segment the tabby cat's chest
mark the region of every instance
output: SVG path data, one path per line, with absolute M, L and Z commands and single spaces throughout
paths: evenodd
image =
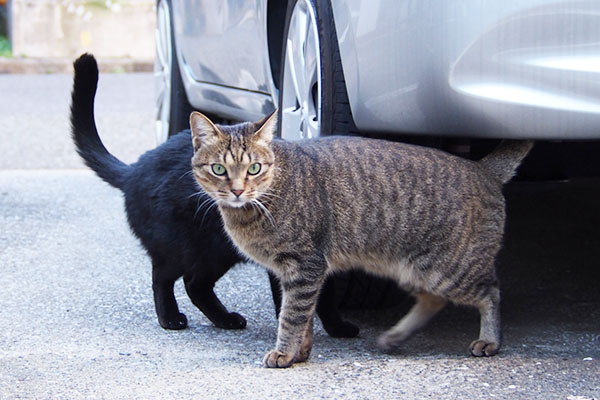
M 234 243 L 240 250 L 254 261 L 268 267 L 272 266 L 277 253 L 273 245 L 273 235 L 265 229 L 265 221 L 262 216 L 251 212 L 245 213 L 241 210 L 221 209 L 222 213 L 225 230 Z

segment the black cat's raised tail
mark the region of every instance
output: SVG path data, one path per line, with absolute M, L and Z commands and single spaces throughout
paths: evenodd
M 74 63 L 74 78 L 71 107 L 71 121 L 72 135 L 78 152 L 88 166 L 93 170 L 105 181 L 116 188 L 123 189 L 124 176 L 129 167 L 109 153 L 100 140 L 95 123 L 94 112 L 94 101 L 98 79 L 98 65 L 93 55 L 83 54 Z

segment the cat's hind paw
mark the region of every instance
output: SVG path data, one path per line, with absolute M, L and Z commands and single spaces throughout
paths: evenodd
M 377 340 L 377 346 L 381 351 L 386 352 L 386 353 L 391 352 L 396 349 L 397 344 L 390 338 L 385 335 L 381 335 Z
M 239 314 L 235 312 L 232 312 L 227 314 L 219 320 L 214 320 L 213 322 L 218 328 L 227 329 L 243 329 L 246 327 L 247 323 L 244 317 Z
M 406 340 L 410 335 L 403 331 L 397 332 L 389 331 L 383 333 L 377 340 L 377 345 L 380 350 L 387 353 L 396 351 L 400 344 Z
M 264 366 L 268 368 L 285 368 L 289 367 L 293 364 L 294 360 L 294 356 L 287 354 L 281 352 L 277 350 L 272 350 L 268 352 L 264 359 Z
M 499 350 L 500 346 L 496 343 L 483 340 L 476 340 L 471 343 L 470 347 L 470 351 L 473 356 L 480 357 L 486 356 L 487 357 L 493 356 L 497 354 Z

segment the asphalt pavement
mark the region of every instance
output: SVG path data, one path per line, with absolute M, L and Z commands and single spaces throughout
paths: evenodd
M 68 109 L 71 77 L 67 75 L 0 75 L 0 336 L 0 399 L 205 399 L 267 398 L 380 399 L 542 399 L 582 400 L 600 399 L 600 185 L 597 180 L 537 185 L 513 184 L 507 188 L 509 218 L 506 240 L 497 265 L 501 278 L 504 343 L 500 355 L 486 360 L 468 356 L 467 345 L 478 335 L 479 323 L 476 310 L 449 306 L 426 328 L 393 354 L 382 354 L 376 347 L 376 337 L 405 313 L 408 303 L 387 310 L 343 310 L 346 317 L 361 326 L 361 335 L 354 339 L 330 339 L 317 321 L 312 358 L 285 371 L 262 368 L 262 357 L 276 342 L 276 323 L 265 271 L 256 265 L 240 264 L 218 282 L 216 291 L 225 305 L 247 317 L 248 327 L 242 331 L 218 330 L 190 303 L 180 281 L 175 288 L 180 308 L 189 318 L 189 328 L 183 331 L 165 331 L 157 324 L 152 298 L 150 261 L 126 224 L 121 193 L 102 182 L 79 161 L 69 138 Z M 152 74 L 102 74 L 96 108 L 98 127 L 108 149 L 129 163 L 154 145 Z

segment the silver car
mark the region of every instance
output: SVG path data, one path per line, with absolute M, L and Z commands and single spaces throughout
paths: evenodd
M 600 0 L 313 0 L 158 0 L 156 37 L 157 137 L 159 142 L 187 127 L 190 109 L 198 109 L 222 121 L 256 120 L 275 109 L 280 108 L 280 136 L 290 140 L 333 134 L 353 134 L 434 142 L 447 149 L 471 157 L 481 139 L 502 138 L 530 138 L 549 140 L 600 139 Z

